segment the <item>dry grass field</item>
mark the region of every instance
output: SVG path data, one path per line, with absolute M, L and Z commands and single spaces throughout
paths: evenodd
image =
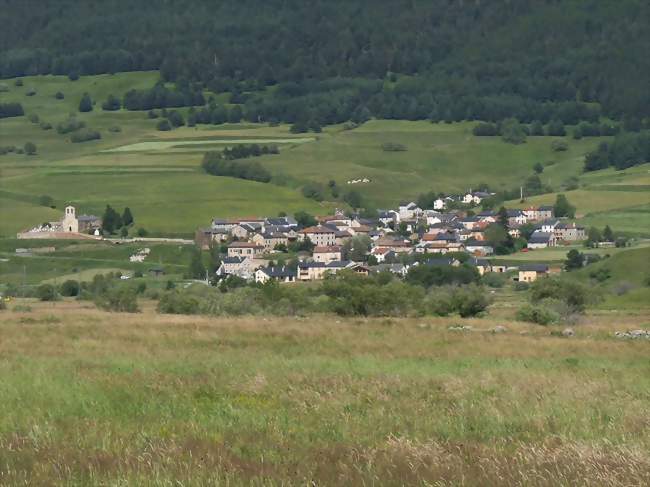
M 160 315 L 146 302 L 140 314 L 114 314 L 97 311 L 92 304 L 75 301 L 44 303 L 17 300 L 0 314 L 0 485 L 494 485 L 554 486 L 559 485 L 625 486 L 650 484 L 650 342 L 615 339 L 611 332 L 649 326 L 650 318 L 645 311 L 612 314 L 603 310 L 587 316 L 575 328 L 575 337 L 563 338 L 557 329 L 513 322 L 511 309 L 493 309 L 487 318 L 343 319 L 331 316 L 300 318 L 219 318 Z M 473 331 L 450 331 L 449 325 L 472 325 Z M 506 333 L 489 332 L 495 325 L 506 325 Z

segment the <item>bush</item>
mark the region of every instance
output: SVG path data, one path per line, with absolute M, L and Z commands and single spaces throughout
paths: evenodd
M 31 87 L 27 89 L 25 93 L 26 96 L 33 96 L 37 94 L 37 91 L 32 87 Z
M 54 301 L 58 298 L 56 290 L 54 286 L 50 284 L 41 284 L 36 290 L 36 297 L 41 301 Z
M 28 120 L 32 123 L 37 124 L 35 123 L 39 123 L 40 120 L 38 115 L 36 114 L 31 114 L 28 116 Z
M 55 95 L 55 99 L 59 100 L 63 100 L 65 97 L 64 93 L 60 92 L 62 91 L 57 91 Z
M 0 93 L 7 92 L 9 91 L 9 86 L 5 83 L 0 83 Z
M 40 128 L 43 130 L 50 130 L 53 128 L 51 123 L 47 122 L 41 122 L 40 124 Z
M 478 315 L 485 311 L 491 302 L 490 298 L 487 296 L 482 288 L 476 285 L 468 285 L 454 289 L 452 297 L 452 302 L 461 317 L 470 317 Z
M 19 78 L 15 80 L 14 85 L 18 87 L 24 86 L 23 85 L 23 80 Z
M 101 139 L 101 134 L 97 131 L 90 129 L 85 128 L 79 130 L 72 134 L 70 139 L 72 143 L 81 143 L 89 141 Z
M 5 298 L 0 297 L 0 311 L 2 310 L 6 310 L 7 308 L 6 303 L 4 299 Z
M 392 142 L 386 142 L 381 145 L 382 150 L 386 152 L 396 152 L 407 151 L 407 147 L 404 144 Z
M 70 116 L 66 121 L 62 122 L 57 125 L 57 132 L 62 135 L 68 133 L 73 132 L 85 127 L 85 122 L 77 120 L 75 116 Z
M 111 287 L 105 292 L 96 296 L 95 303 L 100 309 L 113 312 L 127 312 L 134 313 L 139 311 L 136 292 L 128 286 Z
M 80 285 L 78 281 L 74 280 L 66 280 L 60 287 L 60 294 L 67 297 L 78 296 L 80 291 Z
M 112 133 L 117 133 L 121 132 L 121 128 L 118 126 L 112 126 L 108 128 L 108 131 Z
M 26 142 L 23 149 L 25 154 L 28 155 L 35 155 L 37 151 L 37 148 L 35 144 L 31 142 Z
M 197 314 L 200 308 L 200 304 L 197 298 L 186 293 L 182 293 L 174 290 L 165 293 L 161 297 L 156 310 L 160 313 L 175 314 Z
M 531 288 L 531 302 L 537 303 L 545 299 L 552 299 L 564 302 L 574 312 L 582 312 L 586 309 L 587 305 L 598 301 L 601 297 L 593 288 L 576 281 L 564 278 L 554 277 L 539 279 L 532 283 Z
M 494 288 L 502 288 L 508 280 L 507 276 L 503 273 L 486 272 L 481 278 L 481 282 L 489 287 Z
M 169 131 L 173 128 L 172 127 L 170 123 L 167 119 L 161 119 L 156 125 L 157 130 L 162 131 Z
M 48 195 L 41 195 L 38 200 L 40 205 L 46 207 L 53 207 L 54 203 L 54 201 L 52 197 Z
M 71 71 L 68 75 L 68 79 L 71 81 L 76 81 L 78 80 L 80 76 L 79 76 L 78 72 L 74 71 Z
M 559 152 L 568 150 L 568 145 L 565 141 L 561 140 L 553 140 L 551 143 L 551 149 L 556 152 Z
M 554 311 L 544 306 L 527 304 L 517 311 L 516 316 L 516 320 L 534 323 L 541 325 L 547 325 L 557 323 L 560 321 L 560 316 Z

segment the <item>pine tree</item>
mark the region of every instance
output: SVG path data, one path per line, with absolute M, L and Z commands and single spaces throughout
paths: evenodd
M 572 248 L 567 254 L 567 258 L 564 266 L 565 270 L 569 271 L 582 268 L 584 261 L 584 255 L 577 250 Z
M 609 225 L 607 225 L 604 229 L 602 234 L 603 240 L 609 242 L 613 242 L 615 239 L 614 233 Z
M 89 112 L 93 110 L 93 106 L 91 97 L 88 93 L 84 93 L 80 101 L 79 106 L 79 111 L 82 112 Z
M 188 272 L 189 278 L 200 279 L 205 279 L 206 270 L 203 262 L 201 252 L 198 248 L 195 248 L 192 254 Z
M 122 223 L 124 226 L 128 226 L 132 224 L 134 221 L 131 211 L 129 207 L 126 207 L 123 212 L 122 217 Z

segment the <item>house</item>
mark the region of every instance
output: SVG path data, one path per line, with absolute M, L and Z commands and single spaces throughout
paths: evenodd
M 221 264 L 215 273 L 219 276 L 235 275 L 244 279 L 249 279 L 253 277 L 253 272 L 260 267 L 265 266 L 268 262 L 265 260 L 236 256 L 234 257 L 225 257 L 221 260 Z
M 333 261 L 328 263 L 320 262 L 301 262 L 298 266 L 298 279 L 301 281 L 307 281 L 322 280 L 329 274 L 335 274 L 339 271 L 350 267 L 354 265 L 354 263 L 347 261 Z
M 526 216 L 527 220 L 535 222 L 549 219 L 553 218 L 554 210 L 552 206 L 541 206 L 539 207 L 530 207 L 522 210 L 523 214 Z
M 413 219 L 418 217 L 422 214 L 422 209 L 418 207 L 416 203 L 412 202 L 406 203 L 400 203 L 398 210 L 398 213 L 400 221 L 406 219 Z
M 321 262 L 328 263 L 334 261 L 340 261 L 342 258 L 342 248 L 339 246 L 316 246 L 313 251 L 313 258 L 315 262 Z
M 298 223 L 293 217 L 287 216 L 282 216 L 284 217 L 266 218 L 264 220 L 264 227 L 266 228 L 270 226 L 283 227 L 287 227 L 295 229 L 298 227 Z
M 536 230 L 538 230 L 545 233 L 554 233 L 556 228 L 560 225 L 560 221 L 556 219 L 548 219 L 537 225 Z
M 234 238 L 245 239 L 249 238 L 253 234 L 262 230 L 262 225 L 258 223 L 241 223 L 234 226 L 230 229 L 230 233 Z
M 229 233 L 232 227 L 234 227 L 236 223 L 225 219 L 213 219 L 211 227 L 214 230 L 221 230 L 225 231 Z
M 586 240 L 586 231 L 584 227 L 578 226 L 574 223 L 561 223 L 556 226 L 554 231 L 555 235 L 558 240 L 568 242 Z
M 508 226 L 522 225 L 527 223 L 528 219 L 522 210 L 516 209 L 507 209 Z
M 399 215 L 396 211 L 392 210 L 378 210 L 378 220 L 383 226 L 387 226 L 397 223 L 399 219 Z
M 477 205 L 481 203 L 484 199 L 489 198 L 493 194 L 485 192 L 477 192 L 470 192 L 464 195 L 461 201 L 466 204 L 472 204 Z
M 214 243 L 218 243 L 226 241 L 229 237 L 228 231 L 221 229 L 217 230 L 210 228 L 204 229 L 198 229 L 195 233 L 195 242 L 197 246 L 203 250 L 208 250 Z
M 460 220 L 460 224 L 465 228 L 471 230 L 478 226 L 479 222 L 479 218 L 475 216 L 471 216 L 473 217 L 467 217 L 463 218 Z
M 408 268 L 403 264 L 399 263 L 387 264 L 380 263 L 380 264 L 370 267 L 370 271 L 374 273 L 389 272 L 396 275 L 401 277 L 405 277 L 408 272 Z
M 262 267 L 256 270 L 254 274 L 255 283 L 265 283 L 271 280 L 274 280 L 281 283 L 287 283 L 296 282 L 297 276 L 296 270 L 286 266 L 280 266 L 276 267 Z
M 447 204 L 446 200 L 445 200 L 441 198 L 437 198 L 434 202 L 434 204 L 433 206 L 435 210 L 440 210 L 445 209 Z
M 520 282 L 532 282 L 536 281 L 540 277 L 549 275 L 549 266 L 545 264 L 540 264 L 532 263 L 530 264 L 524 264 L 519 266 L 518 279 L 516 279 Z
M 281 233 L 257 233 L 252 236 L 250 240 L 258 245 L 263 246 L 266 252 L 271 251 L 275 249 L 277 245 L 287 245 L 289 242 L 289 238 L 285 234 Z
M 316 246 L 332 246 L 336 244 L 337 234 L 337 230 L 323 225 L 308 227 L 299 232 L 303 239 L 308 239 Z
M 467 262 L 469 266 L 475 267 L 480 275 L 482 276 L 486 273 L 492 270 L 491 266 L 488 260 L 474 257 Z
M 450 258 L 441 257 L 443 258 L 432 258 L 425 261 L 420 265 L 426 265 L 430 266 L 439 267 L 449 266 L 456 267 L 460 266 L 460 261 L 454 258 L 448 257 Z
M 396 253 L 403 253 L 411 251 L 411 244 L 408 240 L 392 238 L 388 236 L 385 236 L 378 239 L 375 243 L 375 247 L 390 250 Z
M 370 255 L 374 257 L 378 263 L 383 263 L 389 260 L 393 260 L 398 256 L 395 252 L 389 248 L 385 247 L 373 247 L 370 252 L 369 256 Z
M 260 255 L 264 252 L 264 247 L 253 242 L 232 242 L 228 247 L 228 256 L 231 257 L 239 256 L 242 257 L 250 257 L 254 258 Z
M 537 249 L 551 247 L 556 246 L 557 242 L 556 238 L 554 233 L 549 232 L 535 231 L 531 236 L 528 241 L 527 248 L 532 249 Z
M 153 267 L 148 270 L 149 274 L 153 277 L 162 277 L 165 273 L 164 268 L 160 266 L 156 266 L 154 267 Z
M 465 249 L 466 251 L 475 255 L 482 255 L 480 256 L 490 255 L 494 253 L 494 249 L 492 245 L 488 242 L 484 241 L 480 241 L 473 239 L 469 239 L 464 242 Z

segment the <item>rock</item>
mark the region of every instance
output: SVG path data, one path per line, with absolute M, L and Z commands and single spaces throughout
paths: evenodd
M 567 337 L 573 337 L 575 334 L 574 330 L 571 328 L 567 328 L 562 331 L 562 336 Z
M 638 330 L 632 330 L 624 332 L 615 332 L 614 335 L 615 337 L 623 339 L 650 339 L 650 330 L 636 329 Z
M 490 331 L 495 334 L 498 333 L 503 333 L 507 332 L 507 328 L 506 327 L 501 325 L 498 325 L 493 328 Z
M 448 330 L 453 331 L 471 331 L 474 329 L 470 326 L 460 325 L 453 325 L 448 327 Z

